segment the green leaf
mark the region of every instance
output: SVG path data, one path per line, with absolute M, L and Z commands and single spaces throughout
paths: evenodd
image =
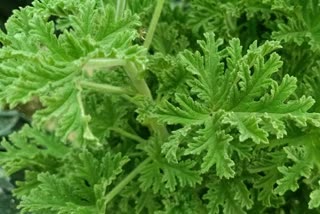
M 118 127 L 123 127 L 124 123 L 126 123 L 127 118 L 125 118 L 127 111 L 130 106 L 126 105 L 128 102 L 118 97 L 106 95 L 101 97 L 101 94 L 94 93 L 90 93 L 85 94 L 84 104 L 85 106 L 85 111 L 90 113 L 89 127 L 95 127 L 91 130 L 95 137 L 96 136 L 101 140 L 106 139 L 104 138 L 110 136 L 110 128 Z M 105 114 L 106 111 L 109 114 Z
M 213 2 L 209 0 L 196 0 L 191 2 L 191 11 L 188 11 L 188 26 L 193 28 L 191 29 L 197 33 L 202 30 L 206 32 L 210 31 L 214 31 L 219 32 L 222 36 L 227 37 L 231 37 L 236 29 L 236 21 L 240 14 L 240 10 L 242 2 L 237 1 Z
M 142 174 L 140 178 L 141 186 L 142 190 L 147 190 L 148 188 L 152 188 L 154 193 L 158 192 L 163 184 L 165 188 L 169 189 L 172 192 L 176 190 L 177 186 L 185 187 L 186 186 L 193 187 L 202 181 L 198 172 L 193 170 L 194 166 L 195 166 L 196 162 L 192 161 L 181 161 L 178 163 L 169 163 L 164 160 L 157 160 L 159 161 L 154 161 L 146 165 L 142 171 Z
M 299 186 L 298 183 L 298 179 L 303 176 L 303 177 L 308 178 L 310 177 L 313 168 L 313 164 L 309 159 L 309 155 L 305 153 L 305 148 L 301 147 L 288 147 L 284 148 L 287 155 L 288 159 L 292 160 L 295 164 L 293 166 L 289 167 L 284 166 L 278 167 L 278 170 L 285 176 L 277 181 L 278 186 L 275 189 L 275 193 L 282 195 L 288 190 L 295 191 L 297 190 Z
M 70 154 L 66 157 L 65 162 L 61 169 L 62 174 L 40 173 L 37 177 L 38 184 L 30 193 L 29 195 L 24 195 L 19 206 L 23 213 L 31 212 L 38 213 L 48 212 L 63 213 L 81 213 L 85 214 L 94 213 L 105 213 L 105 204 L 107 189 L 122 171 L 122 166 L 128 162 L 128 158 L 123 157 L 119 154 L 113 155 L 109 153 L 105 154 L 99 153 L 94 154 L 86 150 L 82 151 L 73 151 L 74 154 Z
M 161 122 L 162 121 L 166 122 L 169 124 L 175 124 L 179 123 L 181 124 L 200 123 L 209 116 L 206 113 L 207 110 L 205 106 L 184 95 L 180 94 L 176 94 L 175 98 L 178 103 L 179 103 L 181 107 L 177 107 L 168 102 L 165 102 L 164 106 L 159 109 L 159 113 L 157 116 Z
M 242 142 L 248 139 L 252 139 L 254 142 L 259 144 L 260 142 L 264 143 L 268 143 L 268 133 L 265 131 L 259 128 L 259 124 L 261 121 L 261 119 L 256 117 L 252 116 L 248 118 L 241 118 L 241 115 L 237 116 L 237 115 L 233 113 L 234 114 L 230 114 L 224 118 L 223 123 L 229 124 L 232 126 L 236 126 L 240 133 L 239 139 L 241 143 Z
M 255 159 L 252 164 L 248 167 L 248 171 L 253 174 L 253 173 L 257 173 L 259 176 L 256 178 L 253 177 L 252 179 L 255 179 L 254 186 L 255 189 L 258 189 L 259 193 L 258 194 L 258 200 L 262 202 L 263 205 L 268 207 L 273 206 L 277 206 L 283 203 L 283 199 L 274 193 L 274 187 L 276 183 L 281 177 L 281 175 L 277 168 L 279 165 L 283 164 L 286 160 L 286 154 L 281 151 L 271 152 L 267 151 L 265 152 L 257 154 Z M 263 173 L 263 175 L 260 174 Z
M 40 184 L 37 188 L 31 191 L 31 196 L 22 198 L 22 201 L 19 208 L 22 208 L 22 213 L 26 213 L 30 211 L 35 213 L 48 212 L 58 212 L 63 214 L 70 213 L 75 213 L 88 214 L 96 211 L 94 206 L 88 206 L 85 201 L 81 202 L 81 198 L 78 198 L 74 192 L 74 191 L 67 181 L 60 178 L 54 175 L 44 174 L 40 174 L 38 177 Z M 52 197 L 53 194 L 56 197 Z
M 172 23 L 168 24 L 169 23 L 159 23 L 152 42 L 152 47 L 153 45 L 154 49 L 165 55 L 168 54 L 174 54 L 186 49 L 187 46 L 189 45 L 186 37 L 179 35 L 179 32 L 176 26 Z
M 180 154 L 182 149 L 178 147 L 182 144 L 182 145 L 185 144 L 190 141 L 189 136 L 192 129 L 190 126 L 185 126 L 185 127 L 176 131 L 173 131 L 171 136 L 169 137 L 168 141 L 164 143 L 161 147 L 161 152 L 166 155 L 165 156 L 169 163 L 178 163 L 178 159 L 180 160 L 182 154 Z
M 168 193 L 165 194 L 166 198 L 167 199 L 163 201 L 164 207 L 163 209 L 159 210 L 154 213 L 161 214 L 169 213 L 172 214 L 176 213 L 179 214 L 185 214 L 199 213 L 203 214 L 208 212 L 204 205 L 201 199 L 198 195 L 192 193 L 188 188 L 185 188 L 178 192 Z
M 221 213 L 222 210 L 226 214 L 246 213 L 244 210 L 245 208 L 250 209 L 254 203 L 250 197 L 250 193 L 245 185 L 240 181 L 234 180 L 230 181 L 222 180 L 217 182 L 212 182 L 208 185 L 209 191 L 204 195 L 204 199 L 210 200 L 208 204 L 209 213 L 215 214 Z
M 320 189 L 316 189 L 312 191 L 310 195 L 310 200 L 308 205 L 310 209 L 318 208 L 320 205 Z
M 92 186 L 98 183 L 100 179 L 105 178 L 104 183 L 109 186 L 115 178 L 116 180 L 116 176 L 122 172 L 122 167 L 130 160 L 126 157 L 122 157 L 120 153 L 112 155 L 109 153 L 105 154 L 101 159 L 97 159 L 93 154 L 85 150 L 84 152 L 75 157 L 75 159 L 79 164 L 74 166 L 76 172 L 74 176 L 79 177 L 79 179 L 83 179 L 87 181 L 88 185 Z
M 51 124 L 56 131 L 57 136 L 61 136 L 64 140 L 68 138 L 71 141 L 76 141 L 80 142 L 85 133 L 86 129 L 88 129 L 89 117 L 82 112 L 81 109 L 82 104 L 79 100 L 80 93 L 68 86 L 60 89 L 55 96 L 48 96 L 42 98 L 42 103 L 48 108 L 41 110 L 36 113 L 34 123 L 40 127 L 44 125 L 49 120 Z M 61 114 L 63 116 L 61 119 Z
M 217 78 L 222 74 L 223 70 L 223 64 L 220 62 L 221 58 L 219 54 L 218 48 L 223 42 L 221 39 L 215 40 L 213 32 L 205 34 L 206 41 L 198 41 L 201 48 L 204 53 L 204 56 L 201 56 L 200 52 L 193 53 L 189 51 L 186 51 L 182 54 L 180 56 L 183 63 L 186 64 L 187 68 L 192 74 L 197 76 L 198 78 L 189 82 L 190 85 L 199 98 L 206 102 L 208 102 L 212 105 L 218 98 L 219 93 L 217 93 L 219 90 L 218 85 L 219 87 L 218 81 L 221 79 Z
M 288 13 L 287 14 L 286 20 L 282 20 L 282 21 L 278 23 L 278 31 L 273 32 L 272 36 L 276 39 L 283 40 L 286 42 L 293 42 L 300 46 L 304 42 L 310 44 L 310 49 L 314 51 L 319 52 L 320 39 L 319 34 L 320 27 L 319 23 L 315 21 L 319 18 L 319 0 L 307 0 L 305 1 L 299 1 L 290 3 L 290 6 L 296 8 Z M 287 10 L 287 8 L 282 8 L 283 10 Z
M 15 172 L 26 169 L 37 169 L 40 171 L 52 170 L 58 164 L 58 160 L 64 157 L 69 150 L 59 139 L 51 135 L 46 134 L 41 132 L 36 129 L 25 126 L 23 130 L 10 136 L 10 140 L 14 143 L 4 140 L 1 144 L 5 150 L 1 152 L 0 159 L 0 163 L 4 168 L 9 175 L 13 174 Z
M 220 129 L 217 125 L 217 121 L 221 120 L 221 114 L 217 113 L 211 120 L 205 123 L 205 128 L 198 131 L 199 136 L 193 140 L 196 141 L 188 144 L 188 149 L 186 150 L 186 154 L 201 154 L 202 152 L 206 152 L 203 158 L 203 162 L 201 165 L 201 172 L 204 173 L 208 171 L 214 164 L 216 168 L 216 174 L 220 177 L 232 178 L 235 174 L 234 170 L 232 168 L 235 164 L 231 159 L 228 147 L 230 142 L 233 138 Z
M 184 69 L 184 67 L 180 61 L 177 61 L 175 56 L 161 54 L 157 53 L 150 59 L 148 66 L 151 71 L 157 76 L 159 83 L 158 96 L 169 97 L 167 96 L 172 96 L 175 94 L 180 94 L 187 93 L 188 89 L 185 83 L 193 77 L 188 71 Z
M 204 126 L 204 129 L 198 128 L 198 137 L 188 144 L 185 155 L 191 154 L 196 155 L 205 153 L 201 166 L 202 172 L 207 172 L 212 166 L 216 164 L 217 175 L 221 177 L 233 177 L 235 173 L 231 167 L 235 164 L 231 158 L 232 152 L 229 146 L 231 141 L 235 139 L 233 129 L 237 130 L 240 142 L 252 141 L 256 143 L 269 143 L 270 136 L 274 135 L 278 138 L 284 138 L 287 133 L 286 128 L 289 121 L 293 121 L 298 127 L 305 127 L 309 125 L 319 127 L 320 118 L 318 114 L 307 113 L 315 101 L 310 97 L 303 97 L 296 99 L 291 98 L 295 92 L 296 86 L 296 79 L 286 75 L 280 83 L 276 82 L 272 77 L 278 71 L 282 64 L 280 56 L 272 51 L 281 47 L 278 42 L 268 41 L 258 47 L 256 41 L 250 46 L 246 54 L 242 54 L 242 48 L 238 39 L 232 39 L 226 49 L 219 50 L 222 40 L 216 41 L 213 33 L 205 33 L 206 41 L 199 41 L 203 54 L 186 51 L 180 55 L 180 59 L 187 69 L 195 78 L 186 83 L 191 89 L 188 97 L 184 94 L 176 94 L 172 102 L 165 101 L 158 109 L 156 117 L 159 121 L 171 124 L 193 125 L 199 127 Z M 173 144 L 170 148 L 176 151 L 177 144 Z

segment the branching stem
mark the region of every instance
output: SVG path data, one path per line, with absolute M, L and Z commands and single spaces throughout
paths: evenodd
M 140 72 L 139 72 L 135 63 L 129 61 L 123 66 L 133 85 L 138 92 L 151 100 L 153 100 L 151 92 L 144 78 L 140 77 Z M 125 186 L 129 183 L 143 170 L 144 166 L 150 162 L 152 158 L 147 158 L 138 166 L 124 179 L 116 186 L 106 195 L 106 200 L 105 204 L 107 205 L 114 197 L 120 193 Z M 158 0 L 150 25 L 145 41 L 143 46 L 147 49 L 150 47 L 157 24 L 164 4 L 164 0 Z M 151 130 L 156 134 L 158 134 L 161 139 L 167 139 L 168 133 L 164 125 L 160 125 L 154 120 L 150 120 L 148 125 Z M 145 140 L 139 137 L 133 135 L 122 130 L 112 129 L 126 137 L 133 139 L 139 142 L 145 142 Z M 121 17 L 119 14 L 123 12 L 125 5 L 125 0 L 117 0 L 117 18 Z

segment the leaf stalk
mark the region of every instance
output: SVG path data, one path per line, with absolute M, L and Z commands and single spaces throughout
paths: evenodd
M 125 178 L 115 187 L 106 195 L 106 200 L 105 204 L 107 205 L 115 196 L 119 194 L 122 189 L 129 183 L 139 174 L 140 174 L 144 167 L 150 162 L 151 162 L 151 158 L 147 158 L 141 163 L 140 163 L 138 167 L 137 167 Z
M 126 63 L 126 61 L 122 59 L 110 58 L 94 58 L 96 59 L 91 59 L 82 67 L 86 70 L 95 70 L 100 69 L 113 67 L 118 66 L 124 66 Z
M 157 24 L 159 20 L 163 7 L 165 0 L 158 0 L 157 3 L 149 28 L 147 33 L 146 38 L 143 45 L 146 49 L 149 49 L 150 46 L 156 29 Z
M 124 11 L 125 11 L 126 1 L 127 0 L 117 0 L 116 16 L 116 21 L 119 21 L 123 15 Z
M 82 87 L 94 90 L 98 92 L 106 93 L 111 94 L 117 94 L 121 95 L 123 94 L 127 94 L 129 95 L 134 93 L 125 88 L 120 87 L 111 85 L 109 84 L 102 84 L 86 81 L 80 81 L 79 83 Z
M 146 141 L 146 140 L 138 136 L 128 132 L 120 128 L 115 127 L 113 128 L 109 129 L 121 135 L 122 136 L 126 137 L 135 141 L 139 143 L 145 143 Z

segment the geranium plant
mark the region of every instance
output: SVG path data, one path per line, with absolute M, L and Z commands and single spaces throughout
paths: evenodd
M 4 108 L 13 109 L 18 106 L 35 103 L 36 108 L 30 117 L 33 121 L 1 142 L 0 163 L 8 175 L 24 172 L 23 180 L 16 182 L 13 194 L 19 202 L 20 213 L 48 214 L 161 213 L 224 213 L 228 214 L 253 213 L 319 213 L 320 199 L 320 57 L 320 2 L 316 0 L 183 0 L 177 1 L 171 0 L 35 0 L 32 5 L 15 11 L 5 25 L 5 31 L 0 31 L 0 102 Z

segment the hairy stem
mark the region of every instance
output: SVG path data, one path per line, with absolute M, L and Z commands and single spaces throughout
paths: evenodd
M 155 30 L 161 14 L 164 3 L 164 0 L 158 0 L 157 3 L 155 10 L 153 14 L 153 16 L 148 30 L 145 41 L 143 45 L 146 49 L 149 49 L 150 46 L 154 35 Z
M 148 158 L 141 163 L 124 179 L 116 186 L 106 195 L 106 205 L 118 194 L 120 193 L 123 188 L 139 174 L 140 174 L 145 165 L 149 163 L 151 160 L 151 158 Z
M 85 64 L 83 68 L 86 70 L 92 70 L 96 69 L 107 68 L 117 66 L 124 66 L 126 63 L 126 61 L 122 59 L 110 58 L 94 58 L 96 59 L 91 59 Z
M 136 65 L 132 62 L 128 62 L 126 66 L 124 66 L 125 69 L 132 83 L 138 92 L 143 95 L 147 97 L 151 100 L 153 100 L 151 92 L 147 84 L 143 78 L 139 77 L 139 73 L 136 67 Z M 168 135 L 168 133 L 165 127 L 162 125 L 157 124 L 157 123 L 154 119 L 150 119 L 148 124 L 147 124 L 152 131 L 160 136 L 161 139 L 166 139 L 166 138 Z
M 111 94 L 121 94 L 119 95 L 126 94 L 134 94 L 128 90 L 124 88 L 111 85 L 107 84 L 102 84 L 86 81 L 80 81 L 79 83 L 82 87 L 94 90 L 99 92 Z
M 126 4 L 126 0 L 117 0 L 116 16 L 116 21 L 118 21 L 123 15 L 125 8 Z
M 124 67 L 133 85 L 139 93 L 151 99 L 152 99 L 152 96 L 149 88 L 147 84 L 144 79 L 139 77 L 139 72 L 137 69 L 136 65 L 132 62 L 128 62 Z

